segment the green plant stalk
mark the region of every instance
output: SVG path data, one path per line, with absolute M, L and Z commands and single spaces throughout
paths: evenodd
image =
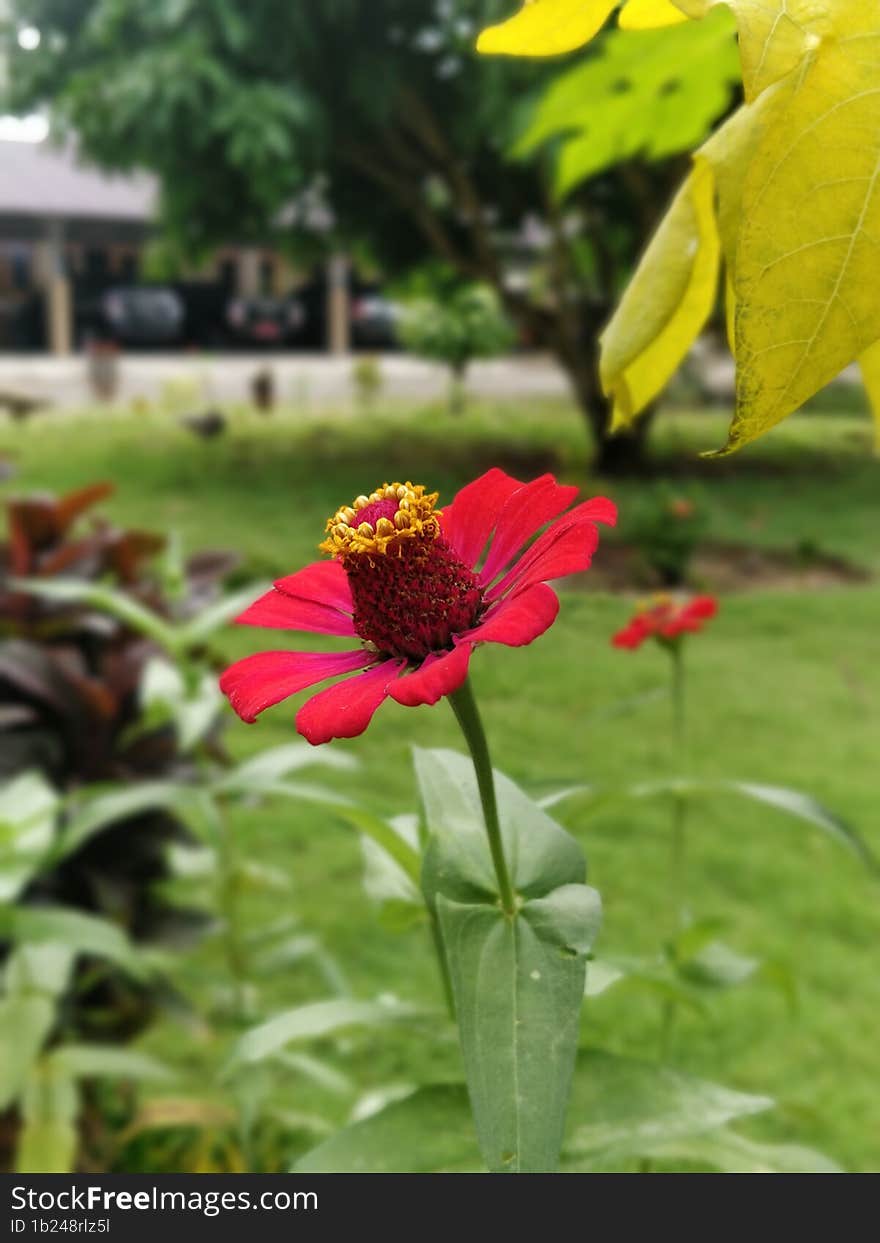
M 683 642 L 680 637 L 673 644 L 671 650 L 672 672 L 673 731 L 676 774 L 680 779 L 687 776 L 687 744 L 685 710 L 686 702 L 685 666 L 683 652 Z M 685 873 L 686 860 L 687 798 L 678 792 L 674 799 L 672 847 L 672 866 L 675 898 L 677 906 L 677 919 L 681 919 L 686 894 Z
M 673 925 L 673 937 L 680 931 L 685 904 L 686 884 L 685 874 L 686 862 L 688 800 L 681 792 L 673 794 L 670 872 L 670 886 L 674 902 Z M 671 684 L 673 715 L 674 765 L 678 778 L 686 776 L 687 758 L 686 718 L 686 686 L 683 642 L 680 636 L 669 645 L 672 673 Z M 664 1002 L 661 1032 L 661 1056 L 664 1060 L 670 1053 L 678 1007 L 674 999 Z
M 240 927 L 238 862 L 233 838 L 224 807 L 214 798 L 207 796 L 204 801 L 205 812 L 217 846 L 219 867 L 217 902 L 223 917 L 224 930 L 223 943 L 227 968 L 233 981 L 236 1011 L 238 1015 L 244 1017 L 247 1011 L 246 984 L 248 975 L 245 949 L 242 942 Z
M 451 977 L 437 911 L 434 905 L 426 901 L 425 905 L 428 918 L 431 942 L 438 968 L 447 1014 L 453 1023 L 457 1022 L 454 994 Z M 423 807 L 419 812 L 419 820 L 418 831 L 420 848 L 424 851 L 427 841 L 428 832 Z
M 444 999 L 449 1017 L 453 1022 L 457 1021 L 453 989 L 445 950 L 436 910 L 430 908 L 428 912 L 431 937 L 441 979 Z
M 517 911 L 516 897 L 510 878 L 502 841 L 493 773 L 487 741 L 469 678 L 460 687 L 448 697 L 471 754 L 477 779 L 491 855 L 497 880 L 502 909 L 509 918 L 514 918 Z

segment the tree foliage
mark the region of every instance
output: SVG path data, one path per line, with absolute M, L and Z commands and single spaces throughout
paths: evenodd
M 515 146 L 515 154 L 527 157 L 550 140 L 559 139 L 555 184 L 556 193 L 561 197 L 585 180 L 620 162 L 642 156 L 658 161 L 691 149 L 705 138 L 714 122 L 727 111 L 739 76 L 738 61 L 731 20 L 720 12 L 703 23 L 687 23 L 673 30 L 644 31 L 636 38 L 615 30 L 603 40 L 597 55 L 580 61 L 560 74 L 543 94 L 525 131 Z
M 798 408 L 852 362 L 862 359 L 869 396 L 877 395 L 877 344 L 880 339 L 880 294 L 866 274 L 876 270 L 880 240 L 880 98 L 875 87 L 880 71 L 880 8 L 870 0 L 724 0 L 735 16 L 746 102 L 694 156 L 692 172 L 655 237 L 604 336 L 601 367 L 604 388 L 615 397 L 615 424 L 625 426 L 635 419 L 676 368 L 713 307 L 720 263 L 724 264 L 729 339 L 737 362 L 737 404 L 724 453 L 749 443 Z M 615 5 L 604 0 L 534 0 L 506 22 L 482 33 L 481 50 L 542 56 L 584 42 L 599 28 Z M 704 17 L 723 0 L 630 0 L 620 22 L 636 27 Z
M 432 253 L 456 269 L 460 277 L 492 286 L 524 336 L 560 359 L 597 440 L 603 441 L 608 411 L 598 380 L 595 338 L 672 185 L 676 171 L 633 156 L 661 157 L 669 147 L 625 143 L 592 168 L 589 189 L 576 188 L 562 206 L 553 199 L 554 164 L 543 149 L 511 162 L 510 152 L 544 89 L 559 73 L 558 65 L 510 59 L 487 61 L 475 55 L 474 40 L 480 25 L 500 14 L 504 0 L 328 0 L 308 5 L 269 0 L 245 8 L 233 0 L 154 0 L 147 6 L 120 0 L 13 0 L 16 17 L 44 32 L 39 49 L 28 52 L 9 46 L 13 107 L 50 105 L 56 127 L 74 130 L 86 154 L 110 169 L 153 169 L 160 178 L 165 232 L 187 259 L 219 242 L 258 240 L 313 252 L 330 244 L 367 252 L 391 277 Z M 694 78 L 688 88 L 663 95 L 664 126 L 693 135 Z M 707 72 L 702 114 L 716 116 L 723 90 Z M 610 92 L 603 87 L 596 106 L 610 113 Z M 534 280 L 515 282 L 526 267 Z
M 401 339 L 405 347 L 415 354 L 444 364 L 450 369 L 452 382 L 450 401 L 454 410 L 460 410 L 462 403 L 461 383 L 471 362 L 477 359 L 494 357 L 505 352 L 513 344 L 514 334 L 494 292 L 486 286 L 468 285 L 450 290 L 445 297 L 420 298 L 409 305 L 401 323 Z

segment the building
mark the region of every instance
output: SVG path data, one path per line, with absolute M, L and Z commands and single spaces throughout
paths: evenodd
M 23 333 L 34 344 L 63 356 L 76 347 L 76 302 L 79 290 L 134 283 L 140 279 L 144 247 L 151 234 L 158 198 L 156 180 L 144 174 L 125 176 L 107 174 L 80 161 L 73 144 L 0 140 L 0 350 L 21 347 Z M 257 247 L 232 245 L 219 249 L 209 264 L 192 275 L 217 282 L 240 296 L 287 293 L 295 275 L 277 252 Z M 332 349 L 344 349 L 347 344 L 347 312 L 340 304 L 338 276 L 331 279 L 329 339 Z

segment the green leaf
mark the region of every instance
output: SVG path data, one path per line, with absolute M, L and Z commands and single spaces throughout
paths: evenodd
M 421 870 L 422 862 L 418 851 L 393 827 L 380 818 L 360 807 L 338 803 L 327 805 L 339 817 L 372 841 L 389 857 L 414 884 L 418 884 Z
M 773 1150 L 781 1166 L 785 1154 L 804 1154 L 808 1150 L 782 1145 L 757 1145 L 726 1130 L 728 1122 L 766 1110 L 774 1103 L 768 1098 L 734 1091 L 669 1068 L 597 1051 L 587 1051 L 577 1058 L 568 1138 L 563 1149 L 562 1169 L 619 1168 L 642 1158 L 662 1155 L 726 1168 L 719 1158 L 732 1135 L 724 1160 L 743 1159 L 748 1149 L 753 1162 L 761 1149 L 768 1160 Z M 454 1084 L 425 1087 L 333 1135 L 299 1160 L 293 1172 L 328 1173 L 336 1172 L 387 1173 L 474 1171 L 482 1168 L 469 1115 L 468 1098 L 463 1087 Z
M 42 775 L 36 772 L 26 772 L 0 784 L 0 891 L 0 902 L 14 901 L 41 865 L 52 842 L 59 802 L 58 796 Z
M 587 968 L 584 993 L 585 997 L 596 997 L 601 995 L 618 983 L 626 978 L 626 972 L 621 968 L 602 959 L 590 958 Z
M 317 765 L 342 771 L 348 771 L 358 768 L 357 761 L 346 753 L 336 752 L 326 748 L 315 748 L 306 743 L 288 743 L 262 751 L 246 760 L 224 775 L 217 783 L 215 788 L 232 793 L 259 793 L 264 786 L 272 786 L 304 768 Z
M 615 312 L 601 336 L 600 376 L 604 392 L 613 398 L 612 431 L 627 427 L 662 389 L 676 371 L 715 305 L 721 246 L 715 215 L 716 183 L 710 163 L 699 157 L 650 243 Z
M 724 921 L 713 916 L 692 922 L 678 932 L 670 944 L 669 949 L 672 961 L 678 964 L 687 963 L 700 954 L 705 947 L 715 940 L 717 934 L 724 926 Z
M 74 952 L 68 945 L 60 943 L 20 944 L 8 955 L 5 966 L 5 984 L 7 993 L 12 997 L 30 994 L 41 994 L 48 997 L 57 997 L 66 989 L 75 958 Z
M 55 1007 L 50 997 L 37 995 L 8 997 L 0 1000 L 0 1112 L 9 1107 L 20 1095 L 33 1065 L 40 1055 L 45 1040 L 53 1024 L 55 1013 Z
M 724 1128 L 714 1132 L 693 1137 L 685 1136 L 652 1144 L 645 1154 L 658 1161 L 679 1163 L 683 1161 L 713 1168 L 725 1173 L 843 1173 L 841 1167 L 824 1155 L 801 1145 L 753 1140 Z
M 10 585 L 13 589 L 54 602 L 87 605 L 110 615 L 137 632 L 151 639 L 168 651 L 174 651 L 176 641 L 175 628 L 127 594 L 104 585 L 76 579 L 29 579 L 9 579 Z
M 162 657 L 155 657 L 147 665 L 141 682 L 140 695 L 146 722 L 151 723 L 154 719 L 171 721 L 175 729 L 180 748 L 185 754 L 206 737 L 218 717 L 223 701 L 216 675 L 211 672 L 204 673 L 194 686 L 189 686 L 178 667 Z
M 302 1075 L 314 1084 L 335 1096 L 350 1097 L 356 1094 L 356 1085 L 350 1078 L 326 1062 L 304 1052 L 287 1052 L 278 1055 L 278 1063 Z
M 29 579 L 9 579 L 13 589 L 56 602 L 86 605 L 108 614 L 138 633 L 152 640 L 171 656 L 182 658 L 201 646 L 218 630 L 268 588 L 268 584 L 254 584 L 222 599 L 186 623 L 174 625 L 141 604 L 129 594 L 106 585 L 73 579 Z
M 96 834 L 120 821 L 152 811 L 178 809 L 193 797 L 193 787 L 178 781 L 149 781 L 121 787 L 95 787 L 91 792 L 87 789 L 80 792 L 72 802 L 72 810 L 55 852 L 58 857 L 63 858 L 77 851 Z
M 206 642 L 210 637 L 247 608 L 255 599 L 269 590 L 271 584 L 264 582 L 255 582 L 223 598 L 200 613 L 194 618 L 176 629 L 172 649 L 178 654 L 182 655 Z
M 450 751 L 416 751 L 416 768 L 429 836 L 421 881 L 429 906 L 436 907 L 454 993 L 464 1063 L 480 1146 L 491 1171 L 534 1171 L 555 1169 L 563 1131 L 585 981 L 586 959 L 602 918 L 598 895 L 583 883 L 586 867 L 578 844 L 506 776 L 494 774 L 505 851 L 514 888 L 524 900 L 513 920 L 501 911 L 472 762 Z
M 426 825 L 431 837 L 422 875 L 422 886 L 427 895 L 438 891 L 457 901 L 495 901 L 497 894 L 496 878 L 487 844 L 481 803 L 471 760 L 453 751 L 414 749 L 414 761 Z M 504 849 L 515 889 L 524 896 L 544 896 L 559 885 L 582 882 L 586 867 L 579 844 L 510 779 L 496 770 L 495 783 Z
M 132 944 L 121 929 L 102 918 L 66 907 L 38 906 L 0 907 L 0 938 L 40 945 L 60 943 L 77 953 L 108 959 L 139 979 L 148 973 L 147 961 Z
M 864 838 L 850 825 L 811 796 L 802 792 L 786 788 L 750 782 L 715 779 L 674 778 L 669 780 L 641 783 L 606 793 L 607 798 L 613 797 L 641 799 L 672 795 L 683 799 L 729 793 L 775 808 L 798 820 L 821 830 L 846 847 L 873 871 L 880 871 L 880 861 Z
M 458 903 L 439 894 L 436 901 L 453 987 L 464 1062 L 481 1149 L 491 1170 L 517 1172 L 555 1170 L 563 1133 L 578 1032 L 585 977 L 585 959 L 602 916 L 597 893 L 582 884 L 561 885 L 545 898 L 530 899 L 513 921 L 495 906 Z
M 63 1046 L 49 1056 L 54 1070 L 72 1079 L 85 1078 L 105 1078 L 134 1079 L 144 1081 L 166 1081 L 173 1078 L 173 1073 L 169 1068 L 150 1056 L 133 1050 L 105 1045 L 71 1045 Z
M 736 1091 L 657 1064 L 591 1050 L 579 1058 L 571 1109 L 573 1127 L 566 1145 L 566 1157 L 588 1162 L 587 1167 L 614 1165 L 629 1159 L 653 1156 L 655 1145 L 702 1135 L 717 1130 L 733 1120 L 767 1110 L 774 1104 L 770 1098 Z
M 760 960 L 740 954 L 721 941 L 712 940 L 688 959 L 680 963 L 679 968 L 686 978 L 699 984 L 722 988 L 733 987 L 744 983 L 755 975 L 761 965 Z
M 463 1084 L 423 1086 L 405 1098 L 392 1103 L 380 1111 L 335 1133 L 300 1159 L 293 1168 L 293 1173 L 371 1173 L 475 1171 L 483 1168 L 475 1140 L 466 1090 Z
M 744 797 L 777 809 L 794 818 L 820 829 L 848 848 L 874 871 L 880 870 L 880 861 L 859 833 L 840 817 L 826 808 L 810 795 L 786 788 L 755 783 L 730 781 L 719 783 L 721 789 L 725 788 Z
M 705 1005 L 693 987 L 677 977 L 668 961 L 662 958 L 650 959 L 615 957 L 589 961 L 584 997 L 591 998 L 600 996 L 611 988 L 644 994 L 654 999 L 679 1005 L 701 1014 L 705 1012 Z
M 644 31 L 634 35 L 618 31 L 607 34 L 596 55 L 579 60 L 558 76 L 542 94 L 527 129 L 514 147 L 513 156 L 529 156 L 549 140 L 558 140 L 555 186 L 557 195 L 562 197 L 583 181 L 620 162 L 637 157 L 658 160 L 695 147 L 705 138 L 714 120 L 725 111 L 741 75 L 731 15 L 721 11 L 702 22 L 687 22 L 667 29 Z
M 417 911 L 419 918 L 423 914 L 424 904 L 421 892 L 409 873 L 397 862 L 387 850 L 372 838 L 362 835 L 361 848 L 364 865 L 364 888 L 369 898 L 385 913 L 390 908 L 397 913 L 398 918 L 411 923 Z M 418 818 L 413 815 L 402 815 L 389 820 L 389 827 L 417 857 L 419 848 Z M 405 917 L 405 910 L 409 910 L 409 919 Z
M 310 1003 L 282 1012 L 244 1033 L 233 1049 L 230 1065 L 249 1064 L 262 1061 L 295 1042 L 308 1041 L 330 1036 L 354 1027 L 375 1027 L 403 1018 L 408 1018 L 418 1013 L 417 1008 L 397 1003 L 367 1002 L 343 999 Z
M 687 958 L 675 957 L 675 965 L 679 976 L 686 984 L 708 989 L 726 989 L 739 986 L 750 981 L 761 981 L 774 987 L 783 997 L 791 1011 L 796 1011 L 798 1003 L 797 982 L 791 971 L 782 963 L 762 960 L 739 953 L 720 940 L 711 939 L 692 952 Z
M 16 1172 L 21 1173 L 70 1173 L 74 1166 L 77 1148 L 76 1119 L 79 1107 L 79 1098 L 75 1083 L 47 1059 L 35 1068 L 29 1077 L 24 1094 L 22 1110 L 23 1122 L 16 1159 Z

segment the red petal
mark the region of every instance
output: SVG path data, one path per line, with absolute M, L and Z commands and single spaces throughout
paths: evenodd
M 523 486 L 509 496 L 499 517 L 484 568 L 480 575 L 481 584 L 489 584 L 499 574 L 528 540 L 546 523 L 560 514 L 571 502 L 577 494 L 578 488 L 558 485 L 552 475 L 547 474 Z
M 521 561 L 486 594 L 487 599 L 496 599 L 510 590 L 515 594 L 535 583 L 546 583 L 557 578 L 566 578 L 567 574 L 577 574 L 589 568 L 599 543 L 599 533 L 591 522 L 583 522 L 560 531 L 553 527 L 536 540 Z
M 718 601 L 712 596 L 698 596 L 681 606 L 678 611 L 673 613 L 665 623 L 660 626 L 660 631 L 666 638 L 673 638 L 683 633 L 695 633 L 701 630 L 704 623 L 714 617 L 718 610 Z
M 696 596 L 685 606 L 684 615 L 689 619 L 709 620 L 717 614 L 718 608 L 718 602 L 716 598 L 711 596 Z
M 436 704 L 439 699 L 455 691 L 465 680 L 473 647 L 471 643 L 463 642 L 448 653 L 429 655 L 419 669 L 401 678 L 393 684 L 390 690 L 391 697 L 400 704 L 411 707 Z
M 624 628 L 615 634 L 612 639 L 612 645 L 618 648 L 637 649 L 649 636 L 651 631 L 647 629 L 636 619 L 631 622 Z
M 490 611 L 486 619 L 478 626 L 468 632 L 466 637 L 473 642 L 494 642 L 512 646 L 520 646 L 528 644 L 545 632 L 554 622 L 559 610 L 559 601 L 554 591 L 544 584 L 537 584 L 517 593 Z
M 616 526 L 618 513 L 616 504 L 608 498 L 601 496 L 590 498 L 574 508 L 566 517 L 570 519 L 584 520 L 588 519 L 593 522 L 613 527 Z
M 599 521 L 612 523 L 617 520 L 614 504 L 604 498 L 593 498 L 576 507 L 561 518 L 543 533 L 503 579 L 487 592 L 487 599 L 498 598 L 514 586 L 518 590 L 537 582 L 544 582 L 588 569 L 598 543 L 598 534 L 595 523 Z
M 273 629 L 289 629 L 337 635 L 352 636 L 356 634 L 351 617 L 335 608 L 312 600 L 296 598 L 274 588 L 251 605 L 236 619 L 237 623 Z
M 339 562 L 329 560 L 310 564 L 296 573 L 277 580 L 274 585 L 276 589 L 288 595 L 307 600 L 311 600 L 331 608 L 335 608 L 344 612 L 353 613 L 354 607 L 346 574 Z
M 328 678 L 356 670 L 375 661 L 375 654 L 362 650 L 343 653 L 298 652 L 282 651 L 258 653 L 238 661 L 225 671 L 220 680 L 220 689 L 228 697 L 233 708 L 244 721 L 252 724 L 263 710 L 304 689 Z
M 524 485 L 498 468 L 493 468 L 459 491 L 451 504 L 444 508 L 441 523 L 443 535 L 465 565 L 471 567 L 475 565 L 486 544 L 498 517 L 509 497 Z
M 349 738 L 357 736 L 366 729 L 374 713 L 388 694 L 390 686 L 406 661 L 386 659 L 376 666 L 357 676 L 342 681 L 312 697 L 301 708 L 296 719 L 297 730 L 313 745 L 322 744 L 334 738 Z

